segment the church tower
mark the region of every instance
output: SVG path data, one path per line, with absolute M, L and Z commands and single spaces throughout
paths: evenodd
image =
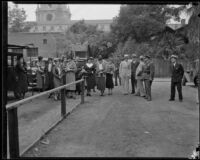
M 55 4 L 39 4 L 41 5 L 37 5 L 36 14 L 36 21 L 37 25 L 33 27 L 30 31 L 31 32 L 62 32 L 68 29 L 70 25 L 71 19 L 71 15 L 69 7 L 65 5 Z

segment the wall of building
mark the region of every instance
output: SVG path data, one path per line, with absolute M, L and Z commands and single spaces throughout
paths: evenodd
M 29 33 L 8 33 L 8 44 L 25 45 L 30 44 L 34 44 L 34 47 L 38 47 L 38 54 L 39 56 L 48 57 L 55 57 L 57 56 L 56 51 L 56 37 L 55 39 L 54 34 L 35 33 L 34 34 L 30 33 Z M 24 55 L 25 57 L 26 59 L 26 55 Z

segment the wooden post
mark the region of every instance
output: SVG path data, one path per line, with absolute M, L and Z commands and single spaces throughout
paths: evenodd
M 18 126 L 18 121 L 17 108 L 13 108 L 13 109 L 8 110 L 8 118 L 9 140 L 9 144 L 10 158 L 18 158 L 19 156 L 19 143 Z
M 64 117 L 65 117 L 66 113 L 66 101 L 65 92 L 65 88 L 63 89 L 61 89 L 61 116 Z M 65 80 L 66 76 L 63 76 L 63 82 L 65 85 Z
M 84 102 L 84 98 L 85 88 L 85 80 L 83 78 L 83 81 L 81 83 L 81 104 L 85 103 Z

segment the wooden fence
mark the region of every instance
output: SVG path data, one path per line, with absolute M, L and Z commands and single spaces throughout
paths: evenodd
M 85 88 L 84 79 L 83 79 L 76 81 L 56 88 L 55 88 L 51 90 L 47 91 L 41 93 L 13 103 L 6 105 L 6 108 L 8 116 L 8 122 L 9 140 L 9 148 L 10 158 L 19 158 L 20 156 L 19 146 L 18 123 L 18 116 L 17 111 L 21 104 L 25 104 L 24 103 L 32 100 L 47 94 L 52 93 L 56 91 L 60 91 L 61 89 L 61 117 L 63 120 L 66 116 L 67 115 L 66 110 L 66 101 L 65 92 L 65 88 L 71 85 L 78 84 L 76 83 L 81 83 L 81 104 L 85 103 L 84 102 L 84 90 Z
M 169 60 L 157 59 L 153 59 L 155 66 L 155 77 L 163 78 L 168 77 L 170 77 L 171 73 L 170 75 L 170 62 Z M 184 68 L 184 70 L 187 70 L 187 66 L 189 63 L 188 61 L 182 60 L 178 60 L 178 62 L 182 64 Z

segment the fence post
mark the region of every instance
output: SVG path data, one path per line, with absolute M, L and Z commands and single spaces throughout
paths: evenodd
M 18 126 L 18 121 L 17 108 L 13 108 L 13 109 L 8 110 L 8 121 L 9 137 L 9 146 L 10 158 L 18 158 L 19 156 L 19 143 Z
M 83 81 L 81 83 L 81 104 L 85 103 L 84 102 L 84 98 L 85 88 L 85 80 L 83 78 Z
M 61 90 L 61 116 L 64 117 L 65 117 L 66 113 L 66 101 L 65 92 L 65 88 L 64 88 L 62 89 Z M 65 80 L 66 76 L 63 76 L 63 84 L 65 84 Z

